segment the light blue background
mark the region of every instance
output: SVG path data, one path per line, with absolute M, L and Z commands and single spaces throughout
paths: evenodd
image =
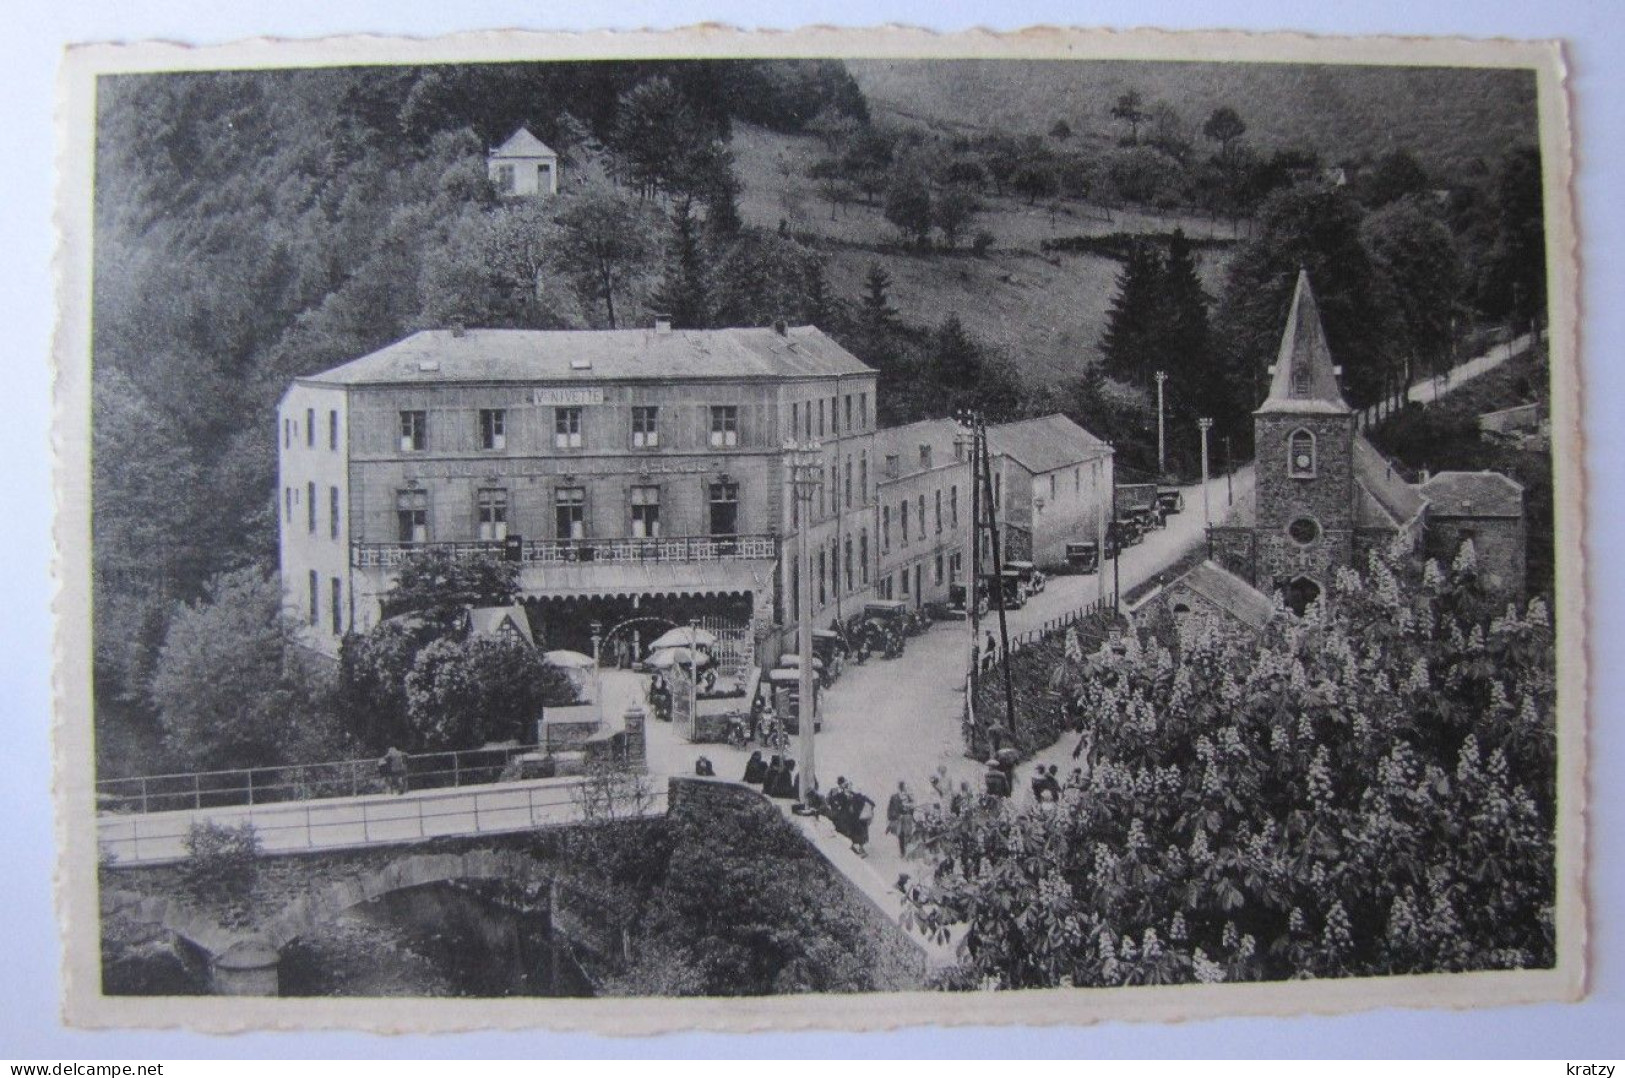
M 1625 623 L 1617 607 L 1625 574 L 1614 538 L 1625 518 L 1614 506 L 1625 491 L 1621 477 L 1625 280 L 1621 268 L 1625 53 L 1618 3 L 1578 0 L 1391 0 L 1309 4 L 1287 0 L 1207 0 L 1199 5 L 1138 0 L 1017 3 L 883 0 L 574 4 L 426 0 L 285 0 L 237 7 L 204 0 L 34 3 L 10 4 L 0 44 L 4 152 L 0 152 L 0 299 L 8 344 L 0 355 L 6 392 L 0 409 L 0 583 L 0 727 L 5 733 L 0 802 L 0 1059 L 399 1056 L 1026 1056 L 1384 1056 L 1610 1058 L 1625 1056 L 1625 952 L 1620 939 L 1625 878 L 1620 861 L 1625 747 L 1618 724 L 1625 669 L 1619 658 Z M 163 39 L 212 43 L 259 35 L 302 37 L 350 31 L 421 35 L 516 26 L 547 29 L 669 27 L 703 20 L 749 27 L 899 22 L 950 30 L 981 26 L 1007 30 L 1037 23 L 1559 38 L 1570 42 L 1580 164 L 1578 195 L 1584 255 L 1582 294 L 1588 445 L 1593 662 L 1591 830 L 1593 990 L 1586 1003 L 1460 1012 L 1383 1011 L 1338 1018 L 1210 1021 L 1171 1026 L 1113 1024 L 1090 1028 L 917 1030 L 860 1037 L 816 1033 L 766 1038 L 683 1036 L 630 1040 L 527 1034 L 398 1038 L 335 1034 L 217 1038 L 170 1033 L 83 1033 L 62 1029 L 58 1016 L 58 936 L 51 904 L 49 571 L 51 500 L 48 439 L 53 92 L 59 51 L 67 41 Z

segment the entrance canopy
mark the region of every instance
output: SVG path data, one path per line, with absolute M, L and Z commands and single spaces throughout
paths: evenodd
M 771 587 L 772 563 L 715 562 L 667 563 L 648 564 L 567 564 L 525 569 L 520 578 L 521 594 L 527 598 L 608 598 L 638 596 L 698 596 L 754 593 Z

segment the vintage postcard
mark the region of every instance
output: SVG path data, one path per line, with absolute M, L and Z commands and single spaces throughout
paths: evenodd
M 418 1031 L 529 1027 L 622 1033 L 1138 1020 L 1577 999 L 1584 991 L 1585 626 L 1573 166 L 1561 49 L 1554 43 L 1044 30 L 946 36 L 897 29 L 753 35 L 712 27 L 669 33 L 80 46 L 63 63 L 56 433 L 60 588 L 55 725 L 67 1021 L 82 1026 Z

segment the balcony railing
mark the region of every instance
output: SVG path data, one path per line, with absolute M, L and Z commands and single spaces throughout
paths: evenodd
M 583 563 L 687 563 L 713 561 L 772 560 L 778 557 L 778 537 L 769 533 L 726 536 L 689 536 L 650 538 L 619 538 L 570 540 L 548 539 L 524 540 L 519 546 L 519 561 L 525 564 L 552 565 Z M 357 568 L 386 568 L 401 565 L 414 554 L 432 551 L 447 552 L 456 560 L 506 556 L 506 546 L 502 541 L 427 543 L 351 543 L 351 565 Z

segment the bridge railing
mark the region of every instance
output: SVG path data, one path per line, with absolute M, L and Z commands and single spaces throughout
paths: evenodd
M 274 804 L 386 792 L 387 784 L 377 758 L 293 765 L 167 774 L 99 780 L 96 785 L 98 813 L 148 813 Z M 542 751 L 536 744 L 419 754 L 407 756 L 407 784 L 409 789 L 433 789 L 488 784 L 499 780 L 515 756 Z
M 435 838 L 511 832 L 576 823 L 603 816 L 590 803 L 595 795 L 585 780 L 575 779 L 361 798 L 354 800 L 229 807 L 197 813 L 181 812 L 161 816 L 105 815 L 98 818 L 98 847 L 114 866 L 185 859 L 192 824 L 202 818 L 225 827 L 250 822 L 266 854 L 349 848 L 420 841 Z M 661 815 L 666 811 L 667 792 L 663 783 L 654 783 L 620 814 L 629 817 Z

